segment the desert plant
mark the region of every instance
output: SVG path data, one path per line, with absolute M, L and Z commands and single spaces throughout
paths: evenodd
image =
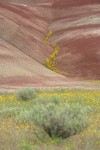
M 25 101 L 35 99 L 37 95 L 37 90 L 28 88 L 24 89 L 23 89 L 19 91 L 18 91 L 16 95 L 18 100 L 22 100 Z
M 25 150 L 32 150 L 32 146 L 28 143 L 25 141 L 26 142 L 22 143 L 22 149 Z
M 10 106 L 6 107 L 8 106 L 1 108 L 0 111 L 0 115 L 4 118 L 9 118 L 14 116 L 19 115 L 20 111 L 20 108 L 18 107 L 8 107 Z
M 4 106 L 1 108 L 0 109 L 0 116 L 4 117 L 2 118 L 6 118 L 15 117 L 17 119 L 18 117 L 19 119 L 21 115 L 21 117 L 20 121 L 22 118 L 22 122 L 24 118 L 26 122 L 26 118 L 29 118 L 29 115 L 28 115 L 32 109 L 32 104 L 27 105 L 29 104 L 24 105 L 26 104 L 20 105 L 20 108 L 19 105 L 15 104 L 16 105 L 8 105 Z M 34 103 L 33 104 L 34 106 Z
M 52 138 L 56 137 L 57 138 L 66 138 L 79 132 L 84 129 L 87 125 L 88 121 L 87 122 L 88 114 L 87 116 L 88 110 L 87 112 L 88 108 L 86 107 L 81 107 L 78 103 L 73 105 L 70 105 L 66 103 L 62 103 L 57 104 L 54 102 L 48 102 L 48 104 L 38 104 L 34 107 L 33 111 L 33 115 L 31 115 L 32 119 L 36 125 L 40 126 L 43 130 L 45 130 L 48 135 Z
M 49 103 L 53 103 L 59 105 L 61 104 L 59 103 L 64 103 L 65 101 L 66 100 L 62 99 L 62 97 L 58 95 L 52 95 L 48 97 L 44 96 L 45 97 L 37 97 L 37 99 L 36 99 L 34 104 L 38 104 L 42 105 L 40 104 L 44 105 L 48 105 Z

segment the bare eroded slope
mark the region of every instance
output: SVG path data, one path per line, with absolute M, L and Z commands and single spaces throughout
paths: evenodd
M 37 8 L 38 7 L 32 6 L 27 6 L 14 4 L 0 3 L 0 84 L 19 85 L 30 84 L 30 83 L 36 86 L 49 85 L 48 81 L 61 81 L 65 80 L 65 77 L 53 72 L 45 67 L 43 64 L 45 59 L 49 56 L 53 49 L 44 43 L 44 38 L 47 32 L 48 23 L 42 16 L 42 15 Z
M 100 5 L 98 0 L 82 1 L 83 0 L 75 1 L 68 0 L 58 1 L 60 0 L 50 1 L 48 0 L 44 3 L 40 3 L 36 4 L 32 3 L 28 4 L 4 3 L 0 2 L 0 85 L 28 85 L 30 84 L 36 86 L 68 86 L 72 81 L 70 78 L 98 79 L 100 79 L 100 41 Z M 53 33 L 49 40 L 51 44 L 56 43 L 59 45 L 60 49 L 59 53 L 56 59 L 57 63 L 57 68 L 62 71 L 64 71 L 67 77 L 58 74 L 48 69 L 43 65 L 45 60 L 53 52 L 53 48 L 47 45 L 44 41 L 44 39 L 48 31 L 53 31 Z M 84 84 L 79 82 L 73 81 L 76 85 Z M 67 82 L 71 81 L 70 83 Z
M 52 21 L 48 29 L 53 31 L 53 34 L 51 38 L 51 43 L 57 43 L 60 47 L 59 55 L 57 57 L 57 65 L 60 70 L 65 71 L 65 72 L 68 77 L 72 77 L 88 79 L 100 79 L 100 2 L 97 0 L 87 0 L 83 1 L 81 0 L 75 1 L 71 0 L 71 1 L 67 0 L 67 1 L 63 0 L 53 4 L 51 9 L 54 14 Z

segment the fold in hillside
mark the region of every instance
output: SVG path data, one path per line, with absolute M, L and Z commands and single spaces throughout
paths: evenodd
M 91 1 L 81 1 L 83 0 L 75 1 L 70 1 L 68 0 L 66 1 L 62 0 L 64 1 L 59 1 L 57 4 L 56 1 L 52 7 L 52 10 L 54 14 L 52 21 L 48 29 L 53 31 L 53 35 L 51 36 L 50 41 L 52 44 L 55 43 L 60 46 L 60 50 L 58 55 L 56 59 L 58 69 L 65 72 L 67 77 L 72 77 L 87 79 L 100 79 L 100 3 L 98 0 L 94 1 L 90 0 Z
M 44 20 L 40 16 L 36 14 L 38 10 L 37 8 L 29 6 L 29 7 L 22 6 L 10 4 L 6 4 L 0 3 L 0 38 L 4 39 L 6 41 L 17 48 L 25 53 L 31 57 L 35 59 L 40 62 L 43 62 L 46 57 L 51 53 L 52 49 L 45 44 L 43 40 L 47 31 L 47 29 L 48 23 Z
M 0 84 L 19 85 L 23 84 L 27 85 L 30 83 L 36 86 L 44 86 L 42 85 L 51 86 L 57 86 L 62 85 L 66 86 L 66 81 L 70 81 L 69 78 L 99 79 L 100 79 L 100 32 L 100 4 L 98 0 L 83 0 L 85 1 L 79 0 L 61 0 L 63 1 L 55 0 L 45 0 L 45 3 L 37 3 L 39 4 L 30 3 L 29 5 L 25 4 L 17 4 L 17 0 L 16 3 L 4 3 L 0 2 Z M 52 47 L 44 42 L 44 39 L 48 32 L 49 31 L 53 31 L 53 33 L 49 40 L 51 44 L 56 43 L 60 48 L 59 52 L 56 58 L 57 65 L 56 67 L 61 71 L 65 73 L 68 78 L 63 77 L 63 76 L 53 72 L 44 66 L 44 62 L 50 55 L 53 51 Z
M 38 7 L 32 6 L 21 6 L 14 4 L 10 4 L 0 3 L 0 84 L 19 85 L 32 84 L 35 86 L 40 86 L 47 85 L 49 80 L 56 81 L 62 81 L 66 79 L 62 76 L 47 69 L 43 64 L 45 59 L 49 56 L 53 49 L 44 43 L 44 38 L 47 32 L 48 22 L 44 19 L 43 19 L 41 14 L 37 8 Z
M 38 9 L 42 12 L 43 12 L 47 11 L 46 16 L 51 22 L 49 24 L 48 30 L 53 32 L 52 36 L 50 37 L 49 41 L 52 45 L 56 43 L 60 48 L 60 50 L 58 56 L 57 55 L 56 60 L 57 65 L 56 67 L 68 77 L 80 79 L 100 79 L 100 27 L 100 1 L 98 0 L 61 0 L 63 1 L 57 0 L 52 0 L 50 1 L 48 0 L 48 3 L 44 3 L 37 5 L 41 7 Z
M 0 39 L 0 84 L 3 85 L 12 85 L 19 86 L 31 85 L 29 84 L 36 86 L 45 86 L 49 85 L 49 81 L 55 82 L 51 84 L 58 85 L 58 81 L 60 86 L 60 84 L 62 85 L 66 79 L 62 76 L 56 73 L 55 73 L 48 69 L 40 63 L 30 57 L 22 52 L 18 49 L 14 47 L 7 42 L 3 41 L 5 40 Z

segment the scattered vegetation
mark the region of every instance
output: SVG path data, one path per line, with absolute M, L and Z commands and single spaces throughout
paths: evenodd
M 76 134 L 82 130 L 87 126 L 87 112 L 88 112 L 86 107 L 83 107 L 83 108 L 78 104 L 74 104 L 76 105 L 70 106 L 70 105 L 66 103 L 62 103 L 59 105 L 56 103 L 49 102 L 46 106 L 44 103 L 40 104 L 37 104 L 33 110 L 32 118 L 34 122 L 35 123 L 45 131 L 52 139 L 55 138 L 67 138 L 71 136 L 72 135 Z M 38 115 L 33 115 L 36 114 Z
M 17 92 L 17 99 L 25 101 L 35 99 L 37 94 L 37 91 L 35 89 L 25 88 L 27 89 L 23 89 Z
M 55 72 L 62 74 L 64 74 L 64 72 L 61 72 L 57 67 L 57 65 L 56 58 L 59 52 L 60 48 L 56 43 L 52 44 L 49 42 L 49 38 L 52 36 L 53 32 L 52 31 L 48 31 L 48 32 L 44 41 L 45 43 L 53 48 L 53 52 L 50 54 L 49 58 L 46 59 L 44 63 L 46 67 Z
M 50 45 L 49 40 L 49 39 L 53 33 L 52 31 L 48 31 L 48 32 L 44 40 L 44 42 L 48 45 Z
M 0 150 L 7 150 L 5 149 L 12 150 L 34 150 L 63 150 L 89 150 L 87 149 L 96 150 L 100 150 L 100 129 L 99 131 L 100 125 L 100 91 L 98 90 L 67 89 L 57 89 L 55 90 L 42 90 L 36 93 L 35 99 L 20 100 L 16 97 L 16 93 L 5 93 L 0 95 Z

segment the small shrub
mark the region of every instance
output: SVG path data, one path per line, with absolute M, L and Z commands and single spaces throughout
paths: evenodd
M 17 99 L 20 100 L 26 101 L 29 100 L 35 99 L 37 95 L 37 90 L 33 89 L 28 89 L 30 88 L 26 89 L 25 89 L 18 91 L 17 95 Z
M 79 132 L 83 130 L 87 125 L 88 121 L 87 122 L 88 114 L 87 116 L 88 110 L 89 109 L 85 107 L 81 107 L 78 103 L 73 105 L 72 106 L 66 103 L 62 103 L 57 104 L 54 102 L 48 102 L 48 104 L 38 104 L 34 107 L 33 111 L 33 115 L 31 115 L 32 118 L 35 124 L 39 126 L 52 138 L 56 137 L 57 138 L 66 138 Z
M 27 122 L 31 122 L 31 117 L 32 119 L 31 115 L 32 113 L 32 109 L 28 110 L 20 111 L 20 114 L 15 116 L 17 117 L 15 118 L 16 120 L 16 122 L 23 123 Z
M 19 119 L 21 115 L 21 119 L 19 120 L 23 119 L 21 120 L 25 119 L 26 122 L 26 118 L 30 118 L 29 117 L 28 113 L 29 114 L 31 110 L 31 107 L 29 107 L 33 105 L 28 105 L 30 106 L 26 105 L 27 106 L 23 105 L 19 107 L 18 105 L 14 106 L 13 105 L 11 106 L 7 105 L 9 106 L 5 106 L 0 109 L 0 114 L 3 118 L 7 118 L 14 117 L 17 119 L 18 117 Z
M 26 142 L 25 141 L 22 145 L 22 149 L 25 150 L 32 150 L 32 146 Z
M 14 116 L 19 115 L 20 111 L 20 108 L 18 107 L 6 107 L 8 106 L 1 108 L 0 111 L 0 115 L 4 117 L 2 118 L 9 118 Z
M 53 95 L 50 96 L 46 97 L 48 96 L 39 97 L 36 99 L 35 104 L 39 104 L 37 103 L 44 105 L 48 105 L 48 103 L 53 103 L 59 105 L 61 103 L 65 102 L 63 98 L 62 100 L 62 97 L 58 95 L 57 96 L 55 95 L 51 96 Z

